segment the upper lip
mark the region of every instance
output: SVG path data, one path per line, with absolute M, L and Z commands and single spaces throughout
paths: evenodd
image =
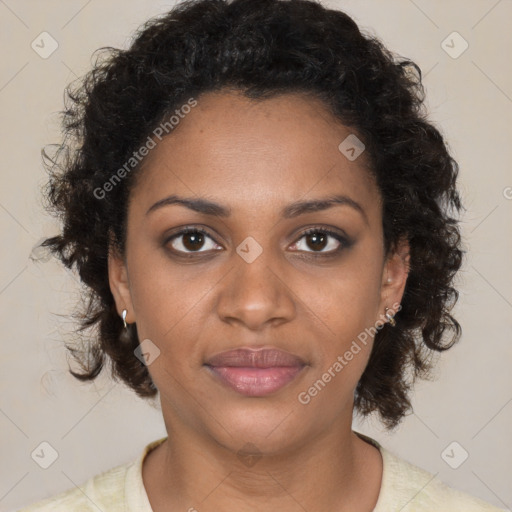
M 236 349 L 222 352 L 215 355 L 208 360 L 206 364 L 209 366 L 220 367 L 250 367 L 259 368 L 282 367 L 289 367 L 304 366 L 305 362 L 300 357 L 285 351 L 274 348 L 255 349 L 245 348 Z

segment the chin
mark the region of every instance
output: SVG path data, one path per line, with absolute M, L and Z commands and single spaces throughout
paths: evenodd
M 302 434 L 307 423 L 302 417 L 299 418 L 300 410 L 293 406 L 271 405 L 267 399 L 251 399 L 255 401 L 250 406 L 246 404 L 242 407 L 230 407 L 225 405 L 221 408 L 217 408 L 215 417 L 220 423 L 214 422 L 211 426 L 215 431 L 213 435 L 221 445 L 233 451 L 237 452 L 246 445 L 253 445 L 261 452 L 265 454 L 277 454 L 292 448 L 296 443 L 299 447 L 303 440 Z

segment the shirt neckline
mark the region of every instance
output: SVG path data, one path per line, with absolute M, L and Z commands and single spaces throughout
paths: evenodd
M 167 440 L 168 436 L 166 436 L 147 444 L 139 456 L 128 468 L 125 479 L 125 487 L 124 491 L 125 499 L 125 509 L 129 512 L 153 512 L 142 478 L 142 469 L 144 460 L 147 455 L 160 444 Z
M 354 430 L 354 433 L 363 440 L 366 441 L 378 449 L 382 458 L 382 474 L 378 497 L 376 504 L 372 511 L 373 512 L 387 512 L 384 507 L 385 503 L 390 503 L 390 494 L 392 486 L 391 477 L 392 479 L 391 470 L 392 454 L 386 449 L 376 440 L 368 436 Z
M 124 491 L 125 495 L 126 509 L 129 512 L 153 512 L 142 478 L 142 469 L 145 457 L 154 449 L 168 439 L 168 435 L 146 445 L 139 457 L 128 467 L 125 480 L 125 487 Z M 390 490 L 389 476 L 390 460 L 391 454 L 376 440 L 368 436 L 354 430 L 353 432 L 364 441 L 369 443 L 378 449 L 381 455 L 383 463 L 383 468 L 380 488 L 376 504 L 372 512 L 384 512 L 383 505 L 390 500 L 388 496 Z M 130 499 L 126 500 L 129 495 Z

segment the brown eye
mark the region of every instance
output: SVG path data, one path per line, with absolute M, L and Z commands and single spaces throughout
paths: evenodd
M 338 253 L 343 249 L 349 247 L 352 243 L 340 234 L 331 230 L 324 228 L 311 228 L 302 234 L 298 241 L 293 244 L 292 249 L 312 254 L 325 255 L 332 255 Z
M 187 233 L 183 235 L 183 239 L 182 243 L 184 247 L 188 250 L 193 251 L 199 250 L 203 245 L 205 240 L 205 236 L 201 233 L 197 232 Z
M 320 251 L 324 249 L 327 245 L 328 241 L 328 237 L 325 233 L 319 232 L 315 232 L 306 235 L 306 242 L 309 247 L 316 251 Z
M 167 242 L 171 244 L 172 249 L 176 252 L 181 253 L 201 253 L 216 249 L 220 247 L 214 241 L 204 230 L 197 228 L 186 228 L 172 236 Z

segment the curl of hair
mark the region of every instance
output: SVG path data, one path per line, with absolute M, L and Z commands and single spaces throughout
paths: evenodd
M 191 97 L 228 88 L 242 91 L 248 98 L 263 99 L 280 94 L 298 92 L 322 100 L 331 113 L 363 139 L 383 201 L 383 229 L 386 254 L 404 237 L 410 244 L 410 269 L 396 327 L 385 324 L 376 335 L 369 361 L 355 391 L 354 407 L 363 416 L 377 410 L 388 429 L 394 428 L 412 407 L 407 393 L 416 376 L 427 378 L 431 369 L 430 355 L 450 348 L 459 339 L 462 329 L 450 312 L 459 295 L 451 284 L 462 263 L 461 236 L 451 212 L 463 208 L 456 187 L 458 168 L 440 132 L 426 118 L 420 68 L 414 62 L 394 55 L 373 35 L 363 34 L 351 17 L 339 10 L 330 10 L 311 0 L 191 0 L 182 2 L 164 15 L 150 20 L 140 27 L 128 49 L 102 48 L 91 69 L 83 78 L 67 87 L 62 122 L 64 138 L 53 157 L 43 150 L 44 162 L 50 176 L 45 192 L 48 210 L 62 218 L 62 232 L 42 242 L 69 268 L 75 266 L 88 292 L 79 331 L 95 327 L 98 333 L 80 350 L 70 349 L 83 372 L 69 371 L 80 380 L 93 380 L 101 371 L 108 356 L 112 364 L 112 376 L 123 381 L 141 397 L 152 397 L 158 392 L 145 365 L 133 355 L 139 342 L 135 325 L 130 326 L 129 335 L 122 337 L 123 326 L 109 287 L 107 260 L 112 247 L 124 255 L 128 199 L 138 174 L 138 165 L 101 200 L 95 194 L 136 151 L 155 128 Z

